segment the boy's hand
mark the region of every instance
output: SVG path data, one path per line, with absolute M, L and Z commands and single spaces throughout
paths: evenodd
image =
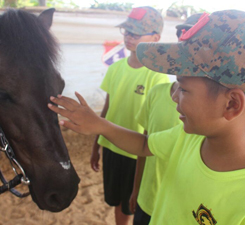
M 134 214 L 136 210 L 137 205 L 137 201 L 138 193 L 135 193 L 137 192 L 133 190 L 132 194 L 131 194 L 129 202 L 129 206 L 131 213 L 133 213 Z
M 98 172 L 100 168 L 99 162 L 100 158 L 100 154 L 99 150 L 93 150 L 91 156 L 90 160 L 91 168 L 96 172 Z
M 78 99 L 80 103 L 80 104 L 76 101 L 70 98 L 64 96 L 58 95 L 58 98 L 51 96 L 50 99 L 53 103 L 59 105 L 57 106 L 49 103 L 48 106 L 51 110 L 69 119 L 71 121 L 61 120 L 59 124 L 78 133 L 84 134 L 87 135 L 94 134 L 98 134 L 98 130 L 100 122 L 101 122 L 101 118 L 95 114 L 91 108 L 89 107 L 84 99 L 79 93 L 75 92 L 75 94 Z M 62 106 L 63 108 L 58 107 L 58 106 Z

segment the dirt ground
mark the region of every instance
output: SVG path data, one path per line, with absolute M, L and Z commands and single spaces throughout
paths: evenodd
M 70 154 L 71 160 L 81 180 L 77 196 L 70 206 L 66 209 L 59 213 L 53 213 L 40 210 L 32 200 L 30 196 L 23 199 L 20 199 L 7 192 L 1 195 L 0 208 L 1 208 L 0 215 L 0 225 L 78 225 L 114 225 L 114 210 L 104 203 L 102 177 L 102 172 L 95 173 L 90 167 L 90 154 L 94 137 L 92 136 L 86 136 L 80 135 L 68 130 L 63 130 L 62 132 L 68 149 Z M 6 161 L 1 155 L 1 163 Z M 8 165 L 6 162 L 6 168 L 7 170 Z

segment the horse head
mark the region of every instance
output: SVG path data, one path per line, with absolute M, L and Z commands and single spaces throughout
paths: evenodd
M 54 9 L 50 9 L 41 13 L 38 17 L 30 13 L 20 10 L 16 10 L 10 9 L 0 16 L 0 125 L 14 151 L 16 158 L 23 168 L 30 181 L 29 189 L 33 200 L 40 208 L 54 212 L 58 212 L 68 207 L 77 194 L 79 179 L 70 160 L 68 152 L 62 136 L 58 121 L 57 115 L 49 110 L 47 106 L 49 102 L 49 96 L 55 96 L 61 93 L 64 87 L 64 82 L 56 68 L 59 50 L 57 42 L 50 32 L 49 29 L 52 23 Z

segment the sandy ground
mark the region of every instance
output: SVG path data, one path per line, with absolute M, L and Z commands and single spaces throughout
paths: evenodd
M 113 209 L 107 206 L 104 202 L 103 193 L 102 172 L 95 173 L 90 167 L 90 154 L 94 137 L 90 136 L 86 137 L 64 129 L 62 132 L 70 154 L 71 160 L 81 180 L 77 197 L 68 208 L 59 213 L 52 213 L 40 210 L 32 201 L 30 196 L 24 199 L 20 199 L 8 193 L 1 195 L 0 208 L 0 225 L 61 225 L 114 225 L 114 214 Z M 70 44 L 74 43 L 79 44 L 101 44 L 106 40 L 117 40 L 122 38 L 115 30 L 114 26 L 120 23 L 126 18 L 125 14 L 116 15 L 92 14 L 88 14 L 82 15 L 74 13 L 70 15 L 59 13 L 55 15 L 52 31 L 56 36 L 61 44 Z M 167 20 L 165 24 L 164 34 L 162 40 L 171 42 L 176 41 L 175 34 L 175 26 L 180 21 L 172 20 Z M 1 166 L 7 173 L 10 170 L 5 163 L 6 159 L 0 154 Z
M 30 196 L 23 199 L 20 199 L 7 192 L 1 195 L 0 208 L 1 208 L 0 217 L 0 225 L 78 225 L 114 225 L 114 218 L 113 209 L 108 206 L 104 203 L 102 177 L 102 173 L 100 172 L 96 173 L 90 169 L 90 163 L 89 161 L 92 144 L 94 137 L 92 136 L 83 136 L 67 130 L 63 130 L 63 135 L 70 154 L 71 160 L 81 180 L 77 196 L 70 206 L 61 212 L 57 213 L 52 213 L 40 210 L 32 200 Z M 4 172 L 12 174 L 6 159 L 3 155 L 0 155 L 1 162 L 1 166 Z

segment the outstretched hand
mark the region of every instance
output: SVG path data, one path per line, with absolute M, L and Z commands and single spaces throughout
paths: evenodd
M 148 156 L 152 155 L 148 147 L 146 135 L 141 134 L 127 129 L 119 126 L 110 122 L 103 118 L 98 116 L 87 104 L 83 97 L 79 93 L 75 92 L 76 97 L 78 98 L 79 102 L 67 97 L 59 95 L 56 97 L 51 96 L 50 100 L 57 105 L 50 104 L 49 102 L 48 106 L 51 110 L 57 113 L 70 120 L 71 121 L 61 120 L 59 124 L 78 133 L 86 135 L 95 134 L 101 134 L 107 139 L 119 148 L 120 148 L 132 154 L 143 156 Z
M 89 107 L 84 99 L 79 93 L 75 92 L 76 97 L 78 98 L 79 102 L 73 99 L 63 96 L 59 95 L 56 97 L 51 96 L 50 99 L 52 102 L 56 104 L 56 105 L 49 103 L 48 106 L 51 110 L 64 117 L 69 119 L 70 121 L 65 120 L 61 120 L 59 123 L 63 126 L 76 132 L 79 133 L 87 135 L 94 134 L 98 134 L 99 132 L 99 126 L 103 119 L 100 117 Z M 58 106 L 62 106 L 64 108 L 62 108 Z

